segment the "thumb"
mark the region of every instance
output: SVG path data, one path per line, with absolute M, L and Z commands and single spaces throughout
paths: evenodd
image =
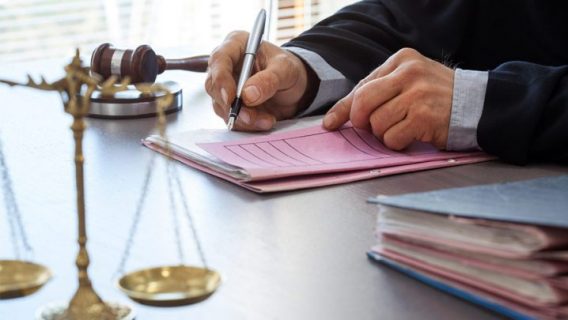
M 276 92 L 280 89 L 281 81 L 281 76 L 275 68 L 271 67 L 258 72 L 249 78 L 245 84 L 243 89 L 242 96 L 243 102 L 248 106 L 257 106 L 274 96 Z
M 326 114 L 323 120 L 323 124 L 325 129 L 330 130 L 334 130 L 338 128 L 348 121 L 349 121 L 350 113 L 354 95 L 353 91 L 346 96 L 338 101 Z

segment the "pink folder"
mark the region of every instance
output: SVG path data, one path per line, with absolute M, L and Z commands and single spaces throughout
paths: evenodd
M 508 230 L 522 230 L 531 235 L 534 243 L 534 249 L 525 251 L 516 251 L 512 249 L 496 245 L 488 246 L 482 246 L 474 242 L 468 242 L 453 240 L 435 234 L 416 231 L 393 228 L 388 226 L 380 225 L 377 231 L 379 236 L 387 236 L 393 238 L 401 239 L 405 241 L 411 241 L 443 246 L 448 246 L 475 254 L 484 254 L 492 256 L 514 259 L 536 258 L 560 260 L 567 260 L 565 247 L 568 247 L 568 240 L 565 229 L 528 225 L 498 221 L 494 221 L 478 219 L 451 217 L 447 218 L 459 223 L 468 224 L 482 224 L 497 229 L 501 229 L 503 234 Z M 551 250 L 551 249 L 561 248 L 563 250 Z
M 237 176 L 201 162 L 180 151 L 183 147 L 178 144 L 172 144 L 172 157 L 178 161 L 246 188 L 258 193 L 292 190 L 338 184 L 396 174 L 472 163 L 490 160 L 495 158 L 482 152 L 442 152 L 427 144 L 417 142 L 402 152 L 392 151 L 385 147 L 378 139 L 368 132 L 354 128 L 348 124 L 336 131 L 327 131 L 318 125 L 307 128 L 243 139 L 211 143 L 198 143 L 197 145 L 208 153 L 211 157 L 224 164 L 238 169 L 243 175 Z M 155 140 L 146 139 L 142 142 L 149 148 L 165 154 L 164 143 L 160 143 Z
M 513 259 L 480 253 L 477 251 L 466 250 L 454 242 L 448 245 L 442 245 L 422 240 L 422 241 L 382 233 L 377 235 L 380 240 L 401 245 L 407 244 L 412 245 L 415 250 L 419 250 L 433 255 L 438 254 L 445 255 L 469 265 L 477 266 L 495 272 L 501 272 L 519 277 L 532 278 L 549 278 L 554 285 L 560 288 L 568 289 L 568 276 L 562 276 L 568 274 L 568 264 L 564 261 L 524 257 Z
M 477 278 L 466 276 L 452 270 L 441 267 L 435 266 L 420 260 L 412 258 L 394 251 L 385 249 L 380 245 L 376 245 L 372 250 L 380 255 L 413 268 L 433 274 L 442 278 L 461 283 L 478 289 L 494 295 L 502 297 L 516 303 L 535 308 L 547 308 L 565 305 L 568 301 L 568 293 L 564 290 L 550 287 L 554 293 L 554 297 L 546 301 L 539 301 L 533 297 L 528 297 L 491 284 Z M 549 285 L 548 279 L 542 279 L 542 285 Z
M 409 241 L 386 235 L 380 236 L 380 243 L 394 244 L 399 247 L 412 249 L 410 250 L 430 256 L 445 259 L 452 260 L 464 265 L 473 266 L 497 274 L 501 274 L 531 280 L 543 280 L 547 285 L 565 290 L 566 288 L 563 282 L 566 278 L 562 274 L 568 273 L 568 264 L 560 261 L 537 259 L 521 259 L 517 260 L 509 259 L 499 259 L 486 255 L 478 254 L 468 251 L 462 251 L 449 246 L 443 247 L 424 242 L 419 242 Z M 535 268 L 523 268 L 523 265 L 534 264 Z
M 372 258 L 382 262 L 419 280 L 444 291 L 480 305 L 510 316 L 513 318 L 526 319 L 566 319 L 568 316 L 568 306 L 564 305 L 556 306 L 540 306 L 536 307 L 505 298 L 490 291 L 487 291 L 452 278 L 448 278 L 441 275 L 437 272 L 432 272 L 427 269 L 418 267 L 414 264 L 405 262 L 394 258 L 389 258 L 385 256 L 379 256 L 376 251 L 370 255 Z M 508 310 L 513 310 L 516 314 L 512 315 Z

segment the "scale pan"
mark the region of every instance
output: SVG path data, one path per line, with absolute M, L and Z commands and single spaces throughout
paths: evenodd
M 35 292 L 39 289 L 50 279 L 52 275 L 49 269 L 41 265 L 30 262 L 18 260 L 0 260 L 0 299 L 7 299 L 21 297 L 29 295 Z
M 180 265 L 178 266 L 165 266 L 139 270 L 127 274 L 118 280 L 118 287 L 133 300 L 142 304 L 157 306 L 177 306 L 190 304 L 199 302 L 206 299 L 217 289 L 220 284 L 221 280 L 219 273 L 213 270 L 203 268 Z

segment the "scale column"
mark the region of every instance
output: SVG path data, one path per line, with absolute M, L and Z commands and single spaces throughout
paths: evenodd
M 86 127 L 82 110 L 78 110 L 76 105 L 75 107 L 67 111 L 73 114 L 74 121 L 71 127 L 75 142 L 75 157 L 74 157 L 76 173 L 77 205 L 79 234 L 78 235 L 79 251 L 76 260 L 76 264 L 78 269 L 79 287 L 69 304 L 67 311 L 67 318 L 75 320 L 108 319 L 117 319 L 112 311 L 102 300 L 94 290 L 88 275 L 89 258 L 86 246 L 87 241 L 84 187 L 84 159 L 82 147 L 83 135 Z

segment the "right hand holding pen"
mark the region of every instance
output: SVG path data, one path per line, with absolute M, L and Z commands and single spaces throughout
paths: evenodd
M 308 77 L 306 68 L 301 60 L 293 54 L 268 42 L 262 42 L 258 50 L 252 75 L 244 85 L 241 97 L 245 106 L 241 109 L 234 128 L 243 131 L 264 131 L 272 129 L 277 120 L 290 118 L 297 113 L 308 87 Z M 206 92 L 213 98 L 213 106 L 215 113 L 227 122 L 230 106 L 236 95 L 237 83 L 248 37 L 248 32 L 239 31 L 229 34 L 222 44 L 214 50 L 210 57 L 208 75 L 205 85 Z

